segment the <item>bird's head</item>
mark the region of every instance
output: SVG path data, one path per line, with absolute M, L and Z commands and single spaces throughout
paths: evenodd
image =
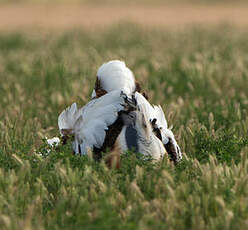
M 131 70 L 126 66 L 124 62 L 118 60 L 114 60 L 103 64 L 98 70 L 97 75 L 96 84 L 95 82 L 95 87 L 92 93 L 92 98 L 97 97 L 99 97 L 107 93 L 117 89 L 122 90 L 127 94 L 130 94 L 135 91 L 136 87 L 135 79 L 133 74 Z

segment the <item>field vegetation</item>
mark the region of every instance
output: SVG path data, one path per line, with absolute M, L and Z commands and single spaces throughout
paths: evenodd
M 105 31 L 91 32 L 78 30 L 65 32 L 59 34 L 17 33 L 0 33 L 0 201 L 0 229 L 143 229 L 247 229 L 248 223 L 248 57 L 247 33 L 230 27 L 216 27 L 211 29 L 193 28 L 180 31 L 152 30 L 146 31 L 135 25 L 122 24 Z M 57 119 L 60 112 L 75 101 L 82 106 L 88 101 L 94 84 L 97 69 L 102 63 L 112 59 L 121 59 L 125 61 L 149 95 L 152 103 L 161 104 L 166 114 L 169 125 L 173 125 L 173 130 L 184 153 L 183 161 L 175 167 L 166 159 L 156 164 L 143 159 L 141 155 L 130 152 L 122 156 L 120 169 L 108 169 L 103 162 L 96 162 L 90 157 L 73 156 L 70 143 L 51 150 L 48 155 L 44 138 L 58 136 Z

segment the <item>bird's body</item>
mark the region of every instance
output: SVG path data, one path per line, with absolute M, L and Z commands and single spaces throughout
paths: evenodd
M 92 100 L 79 110 L 75 103 L 60 114 L 58 121 L 59 128 L 62 135 L 72 134 L 76 137 L 73 143 L 73 149 L 75 153 L 86 154 L 89 150 L 99 152 L 109 149 L 115 150 L 117 149 L 121 152 L 128 150 L 132 150 L 148 155 L 157 160 L 164 156 L 167 151 L 175 163 L 181 159 L 181 153 L 173 134 L 168 128 L 164 113 L 161 106 L 151 105 L 143 95 L 136 91 L 136 83 L 132 71 L 127 68 L 124 62 L 118 61 L 111 61 L 102 65 L 98 70 L 95 88 L 92 93 Z

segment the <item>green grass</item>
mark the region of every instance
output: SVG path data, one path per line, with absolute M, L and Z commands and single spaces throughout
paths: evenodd
M 189 29 L 180 32 L 164 31 L 146 31 L 133 25 L 120 25 L 103 32 L 72 31 L 61 34 L 38 35 L 37 33 L 18 33 L 0 34 L 0 200 L 0 229 L 157 229 L 247 229 L 248 220 L 248 55 L 247 33 L 226 27 L 218 27 L 210 29 Z M 70 144 L 51 151 L 48 157 L 42 158 L 37 153 L 45 153 L 46 146 L 42 140 L 45 136 L 50 137 L 58 135 L 57 118 L 61 111 L 75 101 L 82 106 L 88 101 L 95 79 L 97 68 L 104 62 L 111 59 L 121 59 L 125 61 L 148 92 L 152 102 L 163 105 L 169 125 L 173 124 L 179 145 L 185 154 L 182 162 L 175 167 L 165 159 L 162 163 L 154 164 L 130 153 L 122 157 L 120 170 L 110 170 L 101 162 L 94 162 L 91 158 L 72 156 Z

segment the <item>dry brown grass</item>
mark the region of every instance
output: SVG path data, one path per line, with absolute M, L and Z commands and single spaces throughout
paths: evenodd
M 35 29 L 62 30 L 82 27 L 90 29 L 98 29 L 99 27 L 103 28 L 110 25 L 115 24 L 121 21 L 134 22 L 142 25 L 146 27 L 150 27 L 181 28 L 191 25 L 213 25 L 225 23 L 232 24 L 243 28 L 248 26 L 248 18 L 247 14 L 248 10 L 248 5 L 235 5 L 237 6 L 220 4 L 216 5 L 205 5 L 186 4 L 182 5 L 176 4 L 150 5 L 109 5 L 69 4 L 55 5 L 13 4 L 15 5 L 8 4 L 0 6 L 0 30 L 6 30 Z

